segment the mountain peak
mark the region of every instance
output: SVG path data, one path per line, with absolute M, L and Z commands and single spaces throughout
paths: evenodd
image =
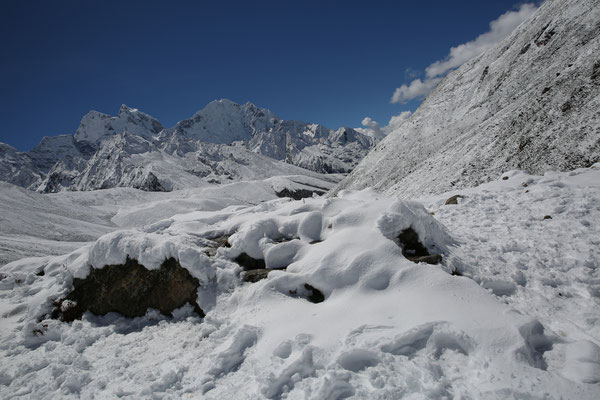
M 132 113 L 140 111 L 136 108 L 131 108 L 124 104 L 122 104 L 119 110 L 118 115 Z
M 164 129 L 162 125 L 154 118 L 136 109 L 122 104 L 116 117 L 115 117 L 95 111 L 88 112 L 82 119 L 79 127 L 74 136 L 76 140 L 81 142 L 96 143 L 105 137 L 126 131 L 147 139 Z

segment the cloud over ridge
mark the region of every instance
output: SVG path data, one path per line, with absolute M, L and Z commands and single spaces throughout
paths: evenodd
M 418 98 L 424 98 L 433 90 L 447 72 L 458 67 L 470 59 L 479 55 L 501 41 L 511 33 L 514 29 L 533 14 L 537 10 L 537 6 L 532 3 L 526 3 L 519 6 L 518 10 L 511 10 L 506 12 L 494 20 L 490 22 L 490 30 L 480 35 L 475 39 L 465 43 L 452 47 L 449 53 L 444 59 L 436 61 L 427 67 L 425 71 L 427 77 L 423 80 L 419 79 L 415 79 L 409 84 L 404 84 L 397 88 L 391 98 L 391 103 L 405 103 L 410 100 Z

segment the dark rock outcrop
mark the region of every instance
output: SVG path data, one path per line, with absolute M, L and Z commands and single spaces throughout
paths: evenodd
M 305 283 L 301 289 L 295 290 L 290 290 L 289 292 L 291 296 L 297 297 L 304 298 L 310 302 L 314 303 L 318 303 L 323 302 L 325 298 L 322 292 L 318 289 L 307 283 Z
M 402 248 L 402 254 L 409 260 L 416 263 L 424 262 L 430 264 L 439 264 L 442 260 L 442 256 L 438 254 L 430 254 L 428 250 L 423 246 L 417 233 L 411 226 L 401 232 L 397 239 L 398 243 Z
M 144 316 L 149 308 L 157 309 L 164 315 L 171 316 L 174 310 L 190 303 L 198 315 L 204 317 L 204 313 L 197 303 L 197 290 L 200 284 L 198 279 L 194 277 L 173 258 L 168 259 L 157 269 L 149 270 L 135 260 L 128 258 L 124 264 L 118 265 L 110 265 L 100 269 L 91 268 L 89 275 L 83 279 L 74 278 L 73 283 L 74 289 L 66 297 L 55 302 L 55 308 L 52 313 L 51 317 L 67 322 L 80 318 L 87 311 L 97 315 L 104 315 L 110 312 L 117 312 L 129 318 Z
M 460 195 L 454 195 L 446 200 L 445 205 L 457 205 L 458 203 L 458 199 L 460 198 L 464 198 L 464 196 Z
M 250 283 L 254 283 L 267 278 L 268 274 L 273 270 L 269 269 L 251 269 L 253 270 L 248 270 L 243 272 L 242 275 L 242 281 Z
M 264 259 L 256 259 L 252 257 L 245 253 L 242 253 L 233 260 L 240 265 L 244 270 L 265 269 L 266 265 Z
M 297 189 L 292 190 L 285 188 L 275 194 L 280 198 L 285 197 L 291 198 L 295 200 L 300 200 L 304 198 L 309 198 L 313 196 L 313 194 L 322 195 L 326 192 L 322 190 Z

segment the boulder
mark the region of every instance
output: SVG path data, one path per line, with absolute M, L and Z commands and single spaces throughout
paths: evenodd
M 464 196 L 460 195 L 454 195 L 446 200 L 445 205 L 457 205 L 458 203 L 458 199 L 460 198 L 464 198 Z
M 267 278 L 268 275 L 271 270 L 269 269 L 251 269 L 253 270 L 248 270 L 243 272 L 242 275 L 242 280 L 245 282 L 254 283 Z
M 442 260 L 442 256 L 438 254 L 430 254 L 428 250 L 422 244 L 416 231 L 411 226 L 401 232 L 397 238 L 397 242 L 402 248 L 402 255 L 409 260 L 416 263 L 424 262 L 430 264 L 439 264 Z
M 91 268 L 89 275 L 83 279 L 74 278 L 73 283 L 73 290 L 66 297 L 55 302 L 55 308 L 52 313 L 52 317 L 67 322 L 80 318 L 87 311 L 97 315 L 104 315 L 110 312 L 117 312 L 129 318 L 144 316 L 149 308 L 156 309 L 163 315 L 171 316 L 174 310 L 187 304 L 191 305 L 200 317 L 204 317 L 204 313 L 197 303 L 197 291 L 200 284 L 198 279 L 194 277 L 173 258 L 168 259 L 157 269 L 149 270 L 135 260 L 128 258 L 124 264 L 106 266 L 100 269 Z

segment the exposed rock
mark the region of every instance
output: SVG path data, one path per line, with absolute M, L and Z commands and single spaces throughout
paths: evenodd
M 285 188 L 275 194 L 279 197 L 286 197 L 291 198 L 295 200 L 299 200 L 305 198 L 309 198 L 313 196 L 313 194 L 322 195 L 326 192 L 322 190 L 297 189 L 293 190 L 287 189 L 289 188 Z
M 245 282 L 254 283 L 267 278 L 268 274 L 273 270 L 270 269 L 254 269 L 250 270 L 247 270 L 242 273 L 242 280 Z
M 464 196 L 460 195 L 454 195 L 446 200 L 445 205 L 457 205 L 458 203 L 458 199 L 460 198 L 464 198 Z
M 409 260 L 416 263 L 420 263 L 422 262 L 430 264 L 437 264 L 441 263 L 442 259 L 442 256 L 438 254 L 432 254 L 434 255 L 419 256 L 413 257 L 411 256 L 405 257 Z
M 289 292 L 291 296 L 304 298 L 309 301 L 313 303 L 317 303 L 324 302 L 325 298 L 322 292 L 318 289 L 307 283 L 305 283 L 302 289 L 296 290 L 290 290 Z
M 397 239 L 402 249 L 403 255 L 409 260 L 416 263 L 424 262 L 430 264 L 439 264 L 442 260 L 442 256 L 438 254 L 430 254 L 421 242 L 417 233 L 411 226 L 401 232 Z
M 162 185 L 156 176 L 151 172 L 149 172 L 143 181 L 138 185 L 134 184 L 133 186 L 134 188 L 146 191 L 165 192 L 169 191 Z
M 542 218 L 545 219 L 543 220 L 552 219 L 552 216 L 548 215 L 546 215 Z
M 128 258 L 124 264 L 118 265 L 110 265 L 100 269 L 91 268 L 89 275 L 83 279 L 74 278 L 73 283 L 74 290 L 64 298 L 56 302 L 51 316 L 66 322 L 81 318 L 84 312 L 88 311 L 97 315 L 104 315 L 110 312 L 117 312 L 129 318 L 144 316 L 149 308 L 157 309 L 164 315 L 171 316 L 174 310 L 190 303 L 198 315 L 204 317 L 204 313 L 197 303 L 197 290 L 200 284 L 198 279 L 194 277 L 173 258 L 168 259 L 161 265 L 159 269 L 149 270 L 135 260 Z
M 397 239 L 400 243 L 402 247 L 402 252 L 405 257 L 418 257 L 427 256 L 430 254 L 427 250 L 422 244 L 416 231 L 411 227 L 409 227 L 401 232 Z
M 242 253 L 233 260 L 246 270 L 265 269 L 266 265 L 264 259 L 256 259 L 252 257 L 245 253 Z
M 219 248 L 224 247 L 230 248 L 231 246 L 228 240 L 230 236 L 231 235 L 225 235 L 218 237 L 211 239 L 211 240 L 214 244 L 214 246 L 209 248 L 205 251 L 208 256 L 213 257 L 215 256 Z
M 307 300 L 313 303 L 319 303 L 324 301 L 324 296 L 322 292 L 314 287 L 308 284 L 305 284 L 304 287 L 306 290 L 310 292 L 309 297 L 308 295 Z

